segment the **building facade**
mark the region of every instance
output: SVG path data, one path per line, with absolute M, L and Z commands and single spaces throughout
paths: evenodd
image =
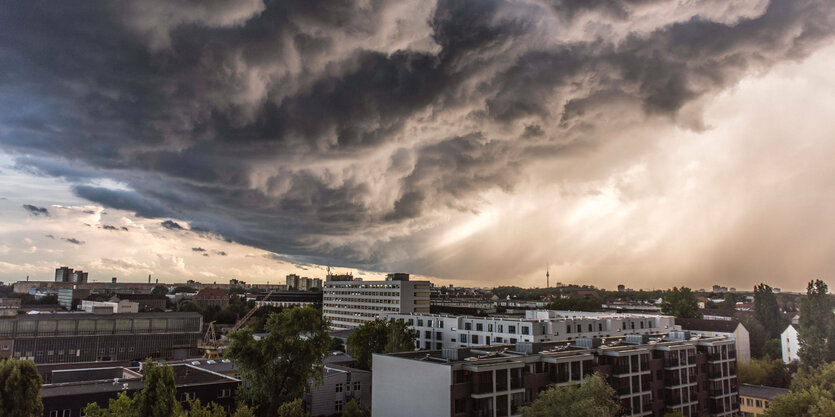
M 52 379 L 53 383 L 42 385 L 41 394 L 44 410 L 44 417 L 84 417 L 83 409 L 93 401 L 102 407 L 107 407 L 109 399 L 115 399 L 122 391 L 130 395 L 144 388 L 141 368 L 107 367 L 53 371 Z M 240 383 L 239 379 L 234 378 L 186 364 L 172 364 L 176 387 L 176 399 L 185 405 L 188 398 L 199 399 L 203 405 L 212 402 L 216 403 L 228 411 L 234 411 L 235 393 Z
M 405 314 L 397 313 L 386 313 L 381 316 L 386 319 L 404 320 L 409 327 L 417 331 L 416 349 L 437 349 L 502 344 L 514 344 L 518 342 L 540 342 L 573 340 L 584 337 L 613 337 L 630 333 L 651 334 L 668 332 L 676 329 L 673 317 L 669 316 L 634 314 L 552 311 L 526 311 L 526 318 L 461 316 L 418 313 Z
M 296 274 L 290 274 L 286 276 L 286 287 L 288 290 L 303 291 L 308 291 L 314 288 L 322 288 L 322 280 L 319 278 L 315 278 L 301 277 Z
M 752 417 L 764 415 L 769 406 L 770 402 L 774 400 L 778 396 L 787 394 L 789 391 L 788 389 L 758 385 L 744 384 L 739 385 L 740 407 L 740 411 L 743 417 Z
M 229 303 L 229 296 L 228 291 L 220 289 L 214 289 L 206 288 L 201 290 L 193 297 L 193 301 L 202 309 L 205 309 L 210 306 L 217 306 L 224 309 Z
M 323 300 L 323 294 L 320 292 L 280 292 L 276 293 L 272 293 L 268 298 L 266 295 L 257 295 L 255 298 L 255 304 L 259 307 L 265 305 L 277 307 L 310 306 L 317 304 L 321 304 Z
M 384 314 L 393 313 L 429 313 L 430 305 L 430 283 L 426 281 L 409 281 L 408 276 L 404 279 L 380 281 L 365 281 L 358 279 L 341 281 L 326 281 L 323 285 L 323 317 L 331 321 L 331 328 L 336 330 L 353 328 L 374 320 Z
M 800 327 L 796 324 L 790 324 L 782 333 L 780 338 L 781 342 L 782 358 L 785 363 L 790 363 L 794 361 L 801 361 L 798 354 L 800 349 L 799 336 L 798 331 Z
M 707 336 L 722 336 L 732 338 L 736 340 L 737 357 L 740 362 L 747 362 L 751 361 L 749 333 L 742 323 L 735 319 L 721 320 L 714 320 L 687 318 L 676 318 L 675 323 L 682 330 L 686 330 L 692 333 Z
M 93 313 L 102 308 L 109 308 L 112 313 L 139 313 L 139 304 L 137 303 L 126 300 L 110 301 L 98 301 L 82 300 L 81 309 L 82 310 L 88 313 Z
M 0 317 L 0 358 L 32 359 L 37 364 L 134 360 L 140 361 L 148 357 L 156 359 L 179 359 L 200 355 L 196 345 L 202 338 L 202 315 L 192 312 L 172 312 L 164 313 L 89 314 L 85 313 L 59 313 Z
M 633 335 L 604 339 L 583 338 L 570 342 L 519 343 L 510 345 L 373 355 L 373 408 L 375 414 L 395 417 L 421 415 L 461 417 L 503 417 L 520 415 L 520 408 L 533 402 L 542 390 L 552 386 L 576 384 L 595 372 L 600 372 L 614 389 L 626 416 L 662 416 L 666 413 L 680 411 L 686 416 L 731 416 L 739 411 L 734 340 L 723 337 L 692 337 L 686 332 L 674 331 L 667 335 Z

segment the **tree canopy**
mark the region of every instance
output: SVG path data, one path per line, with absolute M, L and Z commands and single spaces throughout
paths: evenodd
M 788 388 L 791 378 L 789 371 L 781 359 L 753 359 L 749 362 L 738 362 L 738 374 L 739 382 L 749 384 Z
M 239 399 L 245 404 L 256 408 L 256 416 L 275 416 L 281 404 L 300 398 L 308 387 L 310 380 L 322 380 L 323 360 L 327 354 L 331 341 L 327 331 L 327 324 L 318 310 L 308 307 L 293 307 L 271 315 L 264 328 L 270 334 L 265 338 L 255 341 L 252 336 L 252 329 L 246 328 L 236 331 L 229 336 L 231 343 L 224 353 L 225 357 L 234 361 L 240 369 L 242 377 L 246 382 L 239 390 Z
M 574 385 L 554 387 L 540 393 L 537 398 L 530 406 L 522 407 L 521 411 L 522 417 L 615 417 L 621 408 L 615 397 L 615 390 L 608 384 L 603 376 L 597 373 L 585 379 L 581 385 Z
M 783 330 L 786 324 L 784 319 L 781 314 L 777 299 L 771 287 L 763 283 L 754 287 L 754 311 L 756 320 L 763 326 L 769 339 L 778 337 Z
M 40 393 L 42 379 L 33 362 L 29 360 L 18 360 L 11 358 L 0 363 L 0 415 L 11 417 L 43 417 L 43 408 Z
M 373 353 L 390 353 L 414 350 L 415 344 L 416 332 L 408 327 L 403 320 L 387 320 L 377 319 L 359 326 L 348 338 L 347 343 L 348 351 L 352 357 L 356 359 L 358 368 L 367 370 L 371 369 Z
M 810 281 L 807 287 L 807 295 L 801 299 L 800 306 L 799 337 L 800 349 L 798 353 L 802 365 L 806 367 L 816 367 L 826 362 L 835 360 L 835 326 L 833 314 L 833 305 L 832 300 L 828 293 L 828 286 L 821 280 Z
M 679 318 L 701 318 L 701 314 L 698 307 L 698 301 L 695 295 L 690 288 L 684 287 L 679 288 L 673 287 L 672 289 L 664 292 L 661 307 L 663 314 L 672 315 Z
M 827 417 L 835 415 L 835 363 L 828 363 L 820 367 L 801 369 L 796 377 L 792 380 L 789 393 L 778 397 L 771 401 L 764 417 L 793 417 L 798 416 Z
M 301 398 L 281 404 L 278 408 L 276 414 L 279 417 L 308 417 L 309 415 L 303 408 Z

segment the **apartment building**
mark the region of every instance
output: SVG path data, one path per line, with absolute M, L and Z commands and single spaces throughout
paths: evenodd
M 749 332 L 742 323 L 734 319 L 722 319 L 716 320 L 689 318 L 676 318 L 675 323 L 682 330 L 686 330 L 692 333 L 708 336 L 725 336 L 733 338 L 737 341 L 736 345 L 738 361 L 747 362 L 751 361 Z
M 525 317 L 486 317 L 417 313 L 386 313 L 381 316 L 386 319 L 404 320 L 411 328 L 417 331 L 416 349 L 438 349 L 498 344 L 514 344 L 518 342 L 542 342 L 572 340 L 583 337 L 611 337 L 633 333 L 645 334 L 664 333 L 675 330 L 674 317 L 657 315 L 540 310 L 527 312 Z
M 86 362 L 143 360 L 148 357 L 159 359 L 179 359 L 199 355 L 197 344 L 202 337 L 202 315 L 193 312 L 92 314 L 84 313 L 57 313 L 0 317 L 0 358 L 32 359 L 36 365 L 47 364 Z
M 463 417 L 504 417 L 520 415 L 520 408 L 533 402 L 542 390 L 552 386 L 576 384 L 594 372 L 601 372 L 613 387 L 626 415 L 637 416 L 663 416 L 666 412 L 680 411 L 686 416 L 731 416 L 739 411 L 734 340 L 726 337 L 691 337 L 688 332 L 674 331 L 667 335 L 631 335 L 608 338 L 582 338 L 569 342 L 519 342 L 514 345 L 500 345 L 374 355 L 372 408 L 375 413 L 392 417 L 420 415 Z
M 746 384 L 739 385 L 740 407 L 740 411 L 743 417 L 754 417 L 764 415 L 768 408 L 771 401 L 781 395 L 785 395 L 790 391 L 787 389 L 767 386 Z
M 426 281 L 410 281 L 408 274 L 392 274 L 384 281 L 366 281 L 359 279 L 333 281 L 326 281 L 323 285 L 323 317 L 330 320 L 332 329 L 337 330 L 354 328 L 371 321 L 387 313 L 398 313 L 402 314 L 417 313 L 429 313 L 430 303 L 430 283 Z
M 314 278 L 302 277 L 296 274 L 288 274 L 286 277 L 286 287 L 289 289 L 299 291 L 308 291 L 313 288 L 322 288 L 322 280 L 318 278 Z

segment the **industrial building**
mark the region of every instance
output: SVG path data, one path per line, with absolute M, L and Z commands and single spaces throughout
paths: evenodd
M 36 365 L 62 363 L 139 360 L 150 357 L 156 359 L 181 359 L 200 355 L 197 345 L 202 336 L 202 315 L 192 312 L 170 312 L 166 313 L 135 313 L 113 314 L 63 313 L 20 315 L 9 317 L 0 317 L 0 358 L 32 359 Z
M 52 383 L 46 384 L 41 388 L 41 396 L 44 408 L 44 417 L 84 417 L 83 409 L 90 403 L 94 402 L 103 407 L 107 407 L 109 399 L 114 399 L 122 392 L 132 395 L 144 387 L 141 367 L 103 367 L 52 371 Z M 187 364 L 172 364 L 176 387 L 176 399 L 182 402 L 192 399 L 198 399 L 204 404 L 211 402 L 216 403 L 228 411 L 234 409 L 236 391 L 240 383 L 239 379 L 234 378 Z

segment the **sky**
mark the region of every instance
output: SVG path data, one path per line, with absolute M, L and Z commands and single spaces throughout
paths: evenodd
M 708 287 L 716 283 L 745 290 L 760 282 L 796 292 L 812 279 L 828 279 L 835 267 L 835 224 L 828 219 L 835 205 L 835 127 L 830 120 L 835 111 L 835 4 L 828 0 L 654 0 L 304 1 L 149 1 L 130 3 L 103 1 L 77 3 L 22 2 L 0 11 L 0 280 L 51 279 L 58 265 L 89 270 L 91 280 L 146 281 L 149 274 L 162 282 L 203 281 L 283 282 L 286 273 L 323 277 L 326 266 L 374 279 L 387 272 L 408 272 L 439 284 L 544 286 L 546 264 L 552 281 L 611 288 L 621 283 L 633 288 Z

